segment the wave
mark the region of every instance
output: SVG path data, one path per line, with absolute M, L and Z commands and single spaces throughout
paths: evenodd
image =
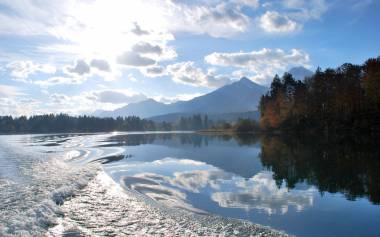
M 2 220 L 2 224 L 0 224 L 0 236 L 8 237 L 9 236 L 41 236 L 50 228 L 58 224 L 58 218 L 62 217 L 65 214 L 61 207 L 65 200 L 75 197 L 78 192 L 87 185 L 88 182 L 95 177 L 94 171 L 86 170 L 88 171 L 76 176 L 76 180 L 68 184 L 61 186 L 55 190 L 45 199 L 41 199 L 39 203 L 30 203 L 31 207 L 15 207 L 19 210 L 12 211 L 10 219 L 6 220 Z M 26 208 L 26 212 L 22 211 Z
M 52 155 L 43 155 L 6 143 L 0 142 L 0 149 L 0 236 L 43 236 L 48 229 L 58 224 L 58 219 L 66 214 L 61 208 L 64 201 L 76 196 L 78 192 L 86 186 L 88 182 L 94 178 L 100 170 L 100 165 L 94 164 L 83 166 L 74 166 L 64 162 L 58 157 L 53 158 Z

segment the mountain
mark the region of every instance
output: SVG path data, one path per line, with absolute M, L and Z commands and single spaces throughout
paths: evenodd
M 129 104 L 128 105 L 112 111 L 105 111 L 99 115 L 101 116 L 99 117 L 108 117 L 127 116 L 131 116 L 133 115 L 138 116 L 142 118 L 145 118 L 167 113 L 176 112 L 172 106 L 162 103 L 158 102 L 153 99 L 148 99 L 143 101 Z
M 302 80 L 306 78 L 304 77 L 310 77 L 314 74 L 313 72 L 309 70 L 304 67 L 300 66 L 301 67 L 295 67 L 291 68 L 288 72 L 293 75 L 294 78 L 298 80 Z
M 239 119 L 246 119 L 257 120 L 260 118 L 260 114 L 258 110 L 254 111 L 243 112 L 233 113 L 219 113 L 215 114 L 211 113 L 212 114 L 208 113 L 207 112 L 208 119 L 214 121 L 218 121 L 233 122 L 238 120 Z M 171 113 L 167 114 L 150 117 L 148 119 L 158 123 L 163 122 L 178 122 L 181 118 L 182 117 L 189 117 L 193 115 L 193 113 Z M 199 113 L 203 116 L 207 113 L 201 113 Z
M 128 116 L 135 115 L 144 118 L 152 117 L 169 114 L 190 114 L 199 113 L 216 114 L 239 113 L 257 110 L 257 107 L 261 96 L 268 91 L 266 87 L 257 84 L 246 78 L 243 78 L 238 81 L 224 86 L 206 95 L 200 96 L 188 101 L 181 101 L 170 104 L 166 104 L 158 102 L 152 99 L 145 100 L 137 103 L 133 103 L 113 111 L 104 111 L 100 113 L 98 111 L 98 116 L 103 117 L 107 117 Z
M 222 87 L 210 93 L 193 99 L 184 103 L 182 107 L 182 112 L 193 112 L 222 113 L 231 113 L 251 111 L 257 110 L 257 108 L 260 98 L 267 90 L 267 88 L 259 85 L 246 78 L 243 78 L 238 81 L 228 85 Z

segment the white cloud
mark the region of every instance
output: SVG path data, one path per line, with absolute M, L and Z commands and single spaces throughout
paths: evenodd
M 81 84 L 88 79 L 85 77 L 65 77 L 55 76 L 57 77 L 52 77 L 45 80 L 41 80 L 33 81 L 33 83 L 39 85 L 43 87 L 47 87 L 59 85 L 77 85 Z
M 80 59 L 81 60 L 77 60 L 73 66 L 70 66 L 66 67 L 66 72 L 69 74 L 74 74 L 82 76 L 90 73 L 90 67 L 84 60 Z
M 305 22 L 312 19 L 320 19 L 321 16 L 328 10 L 329 6 L 326 2 L 325 0 L 307 0 L 309 1 L 301 0 L 286 0 L 281 2 L 285 10 L 289 10 L 288 12 L 288 16 L 295 20 L 299 21 L 300 22 Z
M 143 74 L 144 75 L 148 77 L 158 77 L 163 76 L 167 74 L 166 70 L 163 66 L 157 65 L 154 66 L 145 68 L 142 70 L 141 71 Z
M 134 21 L 134 28 L 130 31 L 137 35 L 141 36 L 142 35 L 148 35 L 149 33 L 149 31 L 143 30 L 136 21 L 135 23 Z
M 100 77 L 106 81 L 112 81 L 118 79 L 121 75 L 121 71 L 116 67 L 111 68 L 110 64 L 107 60 L 101 59 L 93 59 L 87 61 L 83 59 L 79 59 L 73 65 L 69 65 L 63 68 L 63 72 L 69 76 L 69 77 L 57 77 L 50 79 L 52 83 L 49 84 L 80 84 L 84 82 L 89 78 L 95 75 Z M 59 83 L 58 80 L 60 78 L 61 83 Z M 42 81 L 39 83 L 44 84 L 44 82 Z M 48 84 L 50 82 L 45 82 Z
M 87 93 L 86 97 L 87 99 L 96 101 L 102 103 L 123 104 L 128 103 L 126 104 L 141 101 L 146 99 L 148 98 L 144 95 L 140 93 L 135 93 L 127 91 L 119 90 L 104 90 L 100 91 L 94 91 Z
M 258 8 L 260 5 L 260 4 L 259 0 L 235 0 L 231 1 L 239 5 L 246 6 L 250 7 L 254 9 Z
M 213 70 L 209 70 L 205 73 L 202 69 L 195 66 L 194 62 L 188 61 L 186 62 L 182 62 L 169 65 L 167 67 L 168 74 L 171 75 L 174 82 L 193 86 L 197 86 L 213 88 L 219 87 L 226 84 L 230 82 L 230 80 L 227 76 L 221 75 L 216 75 Z
M 263 50 L 247 52 L 225 53 L 213 53 L 206 56 L 205 61 L 212 65 L 219 66 L 240 68 L 255 73 L 254 80 L 260 83 L 269 83 L 276 73 L 281 73 L 293 66 L 301 65 L 308 67 L 309 55 L 301 50 L 293 49 L 289 52 L 287 52 L 281 49 L 271 49 L 263 48 Z
M 362 9 L 363 9 L 369 6 L 375 2 L 372 0 L 361 0 L 359 1 L 355 1 L 351 8 L 355 10 Z
M 250 22 L 250 17 L 244 14 L 239 4 L 224 2 L 219 2 L 213 5 L 209 4 L 198 5 L 194 4 L 187 4 L 179 2 L 169 1 L 170 3 L 169 7 L 167 11 L 169 12 L 168 25 L 169 30 L 188 32 L 199 34 L 207 34 L 214 37 L 230 37 L 238 33 L 244 32 L 248 29 Z
M 100 103 L 87 99 L 84 94 L 74 95 L 68 95 L 61 93 L 54 93 L 49 96 L 50 100 L 46 103 L 44 103 L 45 109 L 52 113 L 65 113 L 69 114 L 74 115 L 84 114 L 92 112 L 96 108 L 103 108 Z
M 127 77 L 128 79 L 129 80 L 133 82 L 137 82 L 137 80 L 133 75 L 131 72 L 130 75 L 129 73 Z
M 165 95 L 154 96 L 153 99 L 160 102 L 168 104 L 180 101 L 187 101 L 192 99 L 196 97 L 198 97 L 204 95 L 203 93 L 189 93 L 185 94 L 180 94 L 173 96 L 163 96 Z
M 279 13 L 275 11 L 268 11 L 263 15 L 261 16 L 259 21 L 260 23 L 260 27 L 263 29 L 267 32 L 272 33 L 286 33 L 293 32 L 301 28 L 301 26 L 297 23 L 286 16 Z
M 46 28 L 45 28 L 43 24 L 35 23 L 34 22 L 33 27 L 29 27 L 30 25 L 28 21 L 28 20 L 18 17 L 5 15 L 0 13 L 0 34 L 5 35 L 34 35 L 43 34 L 41 33 L 47 34 Z
M 132 47 L 132 51 L 136 53 L 143 54 L 151 54 L 160 55 L 163 53 L 163 49 L 162 47 L 158 45 L 154 45 L 147 42 L 139 42 Z
M 118 56 L 117 61 L 118 63 L 126 66 L 137 67 L 141 67 L 141 72 L 145 74 L 153 74 L 157 71 L 154 70 L 158 68 L 156 65 L 158 61 L 170 60 L 177 57 L 175 50 L 171 48 L 164 45 L 160 45 L 142 41 L 133 45 L 131 49 Z M 143 67 L 152 67 L 149 69 L 143 69 Z
M 95 68 L 101 71 L 103 71 L 107 72 L 111 71 L 110 65 L 106 60 L 98 59 L 93 59 L 92 61 L 91 59 L 90 66 Z
M 54 93 L 50 95 L 50 101 L 47 103 L 45 103 L 45 109 L 52 113 L 58 113 L 62 112 L 74 115 L 84 114 L 88 114 L 93 112 L 98 109 L 107 110 L 113 110 L 130 103 L 140 101 L 146 99 L 146 95 L 129 90 L 115 90 L 108 89 L 104 90 L 100 90 L 86 91 L 76 95 L 68 95 L 61 93 Z
M 7 98 L 14 97 L 18 96 L 25 95 L 20 88 L 14 86 L 6 85 L 0 85 L 0 98 Z
M 268 10 L 261 16 L 257 20 L 257 22 L 261 28 L 267 32 L 272 33 L 285 33 L 296 32 L 300 31 L 307 22 L 311 20 L 319 20 L 324 13 L 329 9 L 330 5 L 324 0 L 284 0 L 282 1 L 273 1 L 265 2 L 262 6 Z
M 42 4 L 37 1 L 28 0 L 20 1 L 3 0 L 2 3 L 16 14 L 11 15 L 1 14 L 3 18 L 0 25 L 0 32 L 16 34 L 35 34 L 52 35 L 58 38 L 75 41 L 88 40 L 87 35 L 113 38 L 117 34 L 130 31 L 137 36 L 144 36 L 151 35 L 149 29 L 174 30 L 209 34 L 213 36 L 225 36 L 224 32 L 229 34 L 246 30 L 249 19 L 241 10 L 242 5 L 254 8 L 258 6 L 258 0 L 238 0 L 227 2 L 220 1 L 189 3 L 171 0 L 165 1 L 114 1 L 110 3 L 106 1 L 77 1 L 73 0 L 61 1 L 52 1 Z M 102 30 L 106 34 L 101 35 Z
M 50 99 L 53 103 L 58 104 L 64 104 L 65 102 L 70 100 L 70 97 L 64 94 L 55 93 L 50 95 Z
M 285 8 L 296 9 L 301 9 L 305 7 L 305 1 L 303 0 L 285 0 L 283 1 L 282 2 L 282 3 Z
M 128 66 L 138 67 L 142 67 L 151 66 L 156 64 L 156 61 L 152 59 L 141 55 L 135 52 L 134 52 L 129 51 L 125 52 L 117 58 L 117 62 L 120 64 Z
M 15 78 L 13 79 L 26 80 L 29 76 L 30 75 L 39 72 L 47 74 L 53 74 L 56 72 L 56 68 L 53 66 L 46 64 L 41 64 L 28 60 L 24 60 L 26 61 L 15 61 L 8 63 L 5 67 L 5 69 L 9 70 L 11 76 Z
M 40 108 L 41 102 L 33 99 L 19 98 L 0 98 L 0 115 L 5 115 L 18 116 L 25 115 L 42 114 L 43 112 Z

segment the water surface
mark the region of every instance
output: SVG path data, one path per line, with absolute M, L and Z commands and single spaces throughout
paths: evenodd
M 16 140 L 21 144 L 27 145 L 38 153 L 56 156 L 76 166 L 100 163 L 106 173 L 122 187 L 135 193 L 148 201 L 173 210 L 181 210 L 202 215 L 215 214 L 225 217 L 242 219 L 279 229 L 298 236 L 379 236 L 380 205 L 380 150 L 371 140 L 352 138 L 342 140 L 328 139 L 286 137 L 224 136 L 203 135 L 191 133 L 114 133 L 113 134 L 49 135 L 18 136 Z M 2 175 L 7 178 L 11 172 L 13 179 L 20 178 L 10 169 L 2 169 Z

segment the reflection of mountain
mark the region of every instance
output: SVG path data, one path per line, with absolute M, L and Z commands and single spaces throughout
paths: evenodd
M 145 161 L 153 161 L 168 157 L 177 157 L 190 159 L 207 163 L 226 171 L 248 178 L 253 176 L 262 169 L 258 156 L 259 152 L 259 147 L 257 143 L 257 137 L 251 135 L 241 136 L 231 136 L 227 135 L 221 136 L 210 136 L 191 133 L 168 134 L 141 134 L 119 135 L 110 137 L 102 146 L 113 147 L 128 146 L 133 147 L 145 144 L 146 146 L 140 147 L 136 147 L 137 154 L 133 154 L 134 158 Z M 131 148 L 127 148 L 129 153 Z
M 101 147 L 107 147 L 130 146 L 136 146 L 146 144 L 160 144 L 170 146 L 179 146 L 188 145 L 196 147 L 208 146 L 209 142 L 217 141 L 222 141 L 227 142 L 232 141 L 236 142 L 238 146 L 251 145 L 255 145 L 258 141 L 258 137 L 254 135 L 250 134 L 237 134 L 231 135 L 227 134 L 221 135 L 203 135 L 195 133 L 143 133 L 139 134 L 129 134 L 117 135 L 107 138 L 106 143 L 99 145 Z
M 289 137 L 283 138 L 275 137 L 269 137 L 262 139 L 262 145 L 261 158 L 263 165 L 271 169 L 274 173 L 274 178 L 279 186 L 285 180 L 288 187 L 293 188 L 297 183 L 306 181 L 309 184 L 317 186 L 320 192 L 343 193 L 349 201 L 364 196 L 374 203 L 380 204 L 380 152 L 377 146 L 378 139 L 368 139 L 362 140 L 345 136 L 345 140 L 333 140 L 319 139 L 314 137 L 298 139 Z

